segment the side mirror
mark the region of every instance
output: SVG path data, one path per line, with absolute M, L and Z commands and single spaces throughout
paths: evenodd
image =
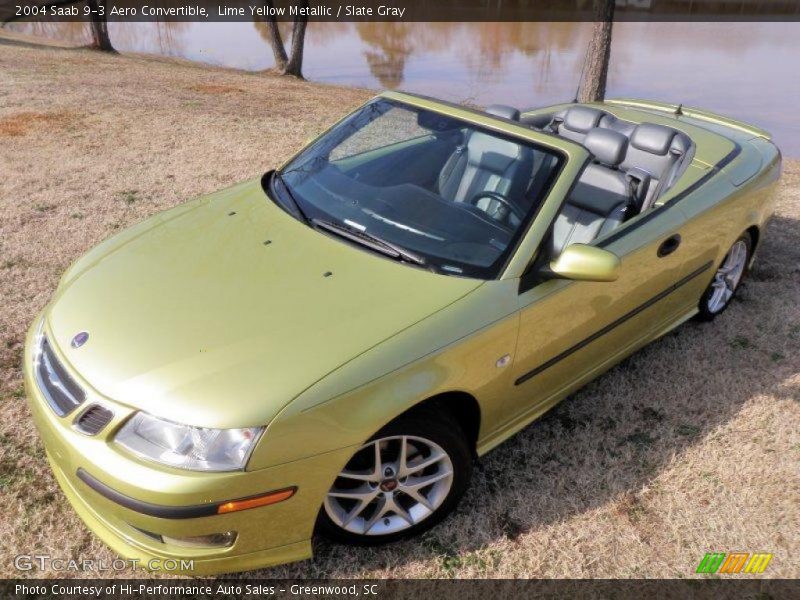
M 578 243 L 567 246 L 558 257 L 543 269 L 542 276 L 549 278 L 557 278 L 586 281 L 606 282 L 615 280 L 619 277 L 620 260 L 613 252 L 599 248 Z

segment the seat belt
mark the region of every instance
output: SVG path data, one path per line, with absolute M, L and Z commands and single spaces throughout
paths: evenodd
M 558 128 L 564 121 L 563 117 L 554 116 L 550 123 L 549 122 L 548 127 L 553 134 L 558 134 Z
M 530 208 L 536 199 L 531 196 L 532 193 L 540 188 L 546 178 L 549 174 L 552 163 L 555 159 L 552 155 L 545 155 L 539 166 L 532 175 L 532 176 L 525 194 L 529 206 L 526 208 Z
M 638 187 L 641 183 L 641 181 L 629 175 L 625 175 L 628 181 L 629 193 L 628 201 L 624 210 L 625 214 L 625 221 L 639 213 L 639 204 L 636 198 L 638 194 Z
M 460 157 L 464 152 L 466 148 L 466 144 L 462 143 L 456 147 L 453 153 L 448 159 L 443 168 L 439 176 L 439 192 L 442 193 L 442 182 L 447 182 L 455 169 L 455 168 Z
M 628 170 L 625 174 L 629 189 L 629 195 L 628 204 L 626 208 L 626 220 L 635 216 L 641 212 L 651 177 L 647 172 L 641 169 L 635 167 Z

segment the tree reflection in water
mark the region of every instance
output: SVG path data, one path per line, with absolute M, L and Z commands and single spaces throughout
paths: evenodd
M 574 96 L 592 24 L 519 22 L 495 23 L 422 22 L 418 23 L 311 23 L 306 38 L 304 73 L 310 80 L 378 89 L 399 88 L 455 101 L 481 105 L 497 102 L 526 107 L 571 100 Z M 800 96 L 800 78 L 791 77 L 800 48 L 797 23 L 691 23 L 619 22 L 614 25 L 608 96 L 643 97 L 707 108 L 772 130 L 786 155 L 800 155 L 800 124 L 792 100 Z M 109 24 L 111 41 L 118 50 L 179 56 L 220 65 L 257 71 L 272 66 L 272 52 L 261 23 L 113 23 Z M 8 29 L 61 40 L 74 45 L 85 45 L 90 40 L 85 23 L 13 23 Z M 289 35 L 291 23 L 281 24 L 284 36 Z

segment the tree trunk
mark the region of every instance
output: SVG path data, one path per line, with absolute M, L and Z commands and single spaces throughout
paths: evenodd
M 291 51 L 289 60 L 284 70 L 284 74 L 294 76 L 301 79 L 303 78 L 302 71 L 302 67 L 304 47 L 304 40 L 307 24 L 307 17 L 303 16 L 298 16 L 295 20 L 293 25 Z M 302 3 L 303 7 L 308 7 L 307 0 Z
M 90 26 L 92 36 L 92 40 L 91 48 L 107 52 L 116 53 L 116 51 L 112 45 L 109 37 L 107 17 L 105 11 L 105 0 L 86 0 L 88 6 L 91 11 Z
M 287 67 L 288 59 L 285 49 L 283 40 L 279 29 L 277 19 L 273 16 L 268 16 L 266 20 L 269 32 L 269 39 L 272 49 L 274 57 L 276 70 L 284 74 Z M 265 4 L 268 9 L 272 9 L 272 2 L 267 0 Z
M 581 82 L 578 102 L 591 102 L 604 100 L 606 88 L 611 46 L 613 20 L 615 4 L 615 0 L 595 0 L 594 4 L 595 14 L 595 21 L 593 25 L 592 36 L 588 47 L 584 69 L 584 74 Z
M 275 62 L 275 70 L 282 75 L 288 75 L 303 79 L 302 68 L 305 35 L 307 23 L 307 16 L 297 16 L 293 23 L 290 55 L 287 54 L 283 38 L 280 31 L 277 19 L 268 12 L 268 16 L 264 18 L 254 17 L 257 22 L 266 23 L 266 31 L 256 25 L 262 37 L 268 39 L 272 49 Z M 273 6 L 271 0 L 264 0 L 265 7 L 271 10 Z M 308 0 L 303 0 L 301 7 L 308 7 Z

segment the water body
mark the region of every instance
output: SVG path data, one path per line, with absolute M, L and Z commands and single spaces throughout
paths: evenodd
M 379 89 L 395 88 L 478 105 L 503 103 L 525 108 L 572 100 L 580 74 L 592 24 L 582 23 L 311 23 L 307 34 L 304 73 L 309 80 Z M 618 23 L 614 26 L 608 96 L 647 98 L 705 108 L 758 125 L 770 131 L 785 155 L 800 158 L 800 111 L 795 106 L 800 94 L 800 23 Z M 119 50 L 174 56 L 215 65 L 255 71 L 268 69 L 274 64 L 264 23 L 110 23 L 111 40 Z M 88 38 L 85 26 L 79 23 L 13 25 L 27 32 L 82 43 Z

